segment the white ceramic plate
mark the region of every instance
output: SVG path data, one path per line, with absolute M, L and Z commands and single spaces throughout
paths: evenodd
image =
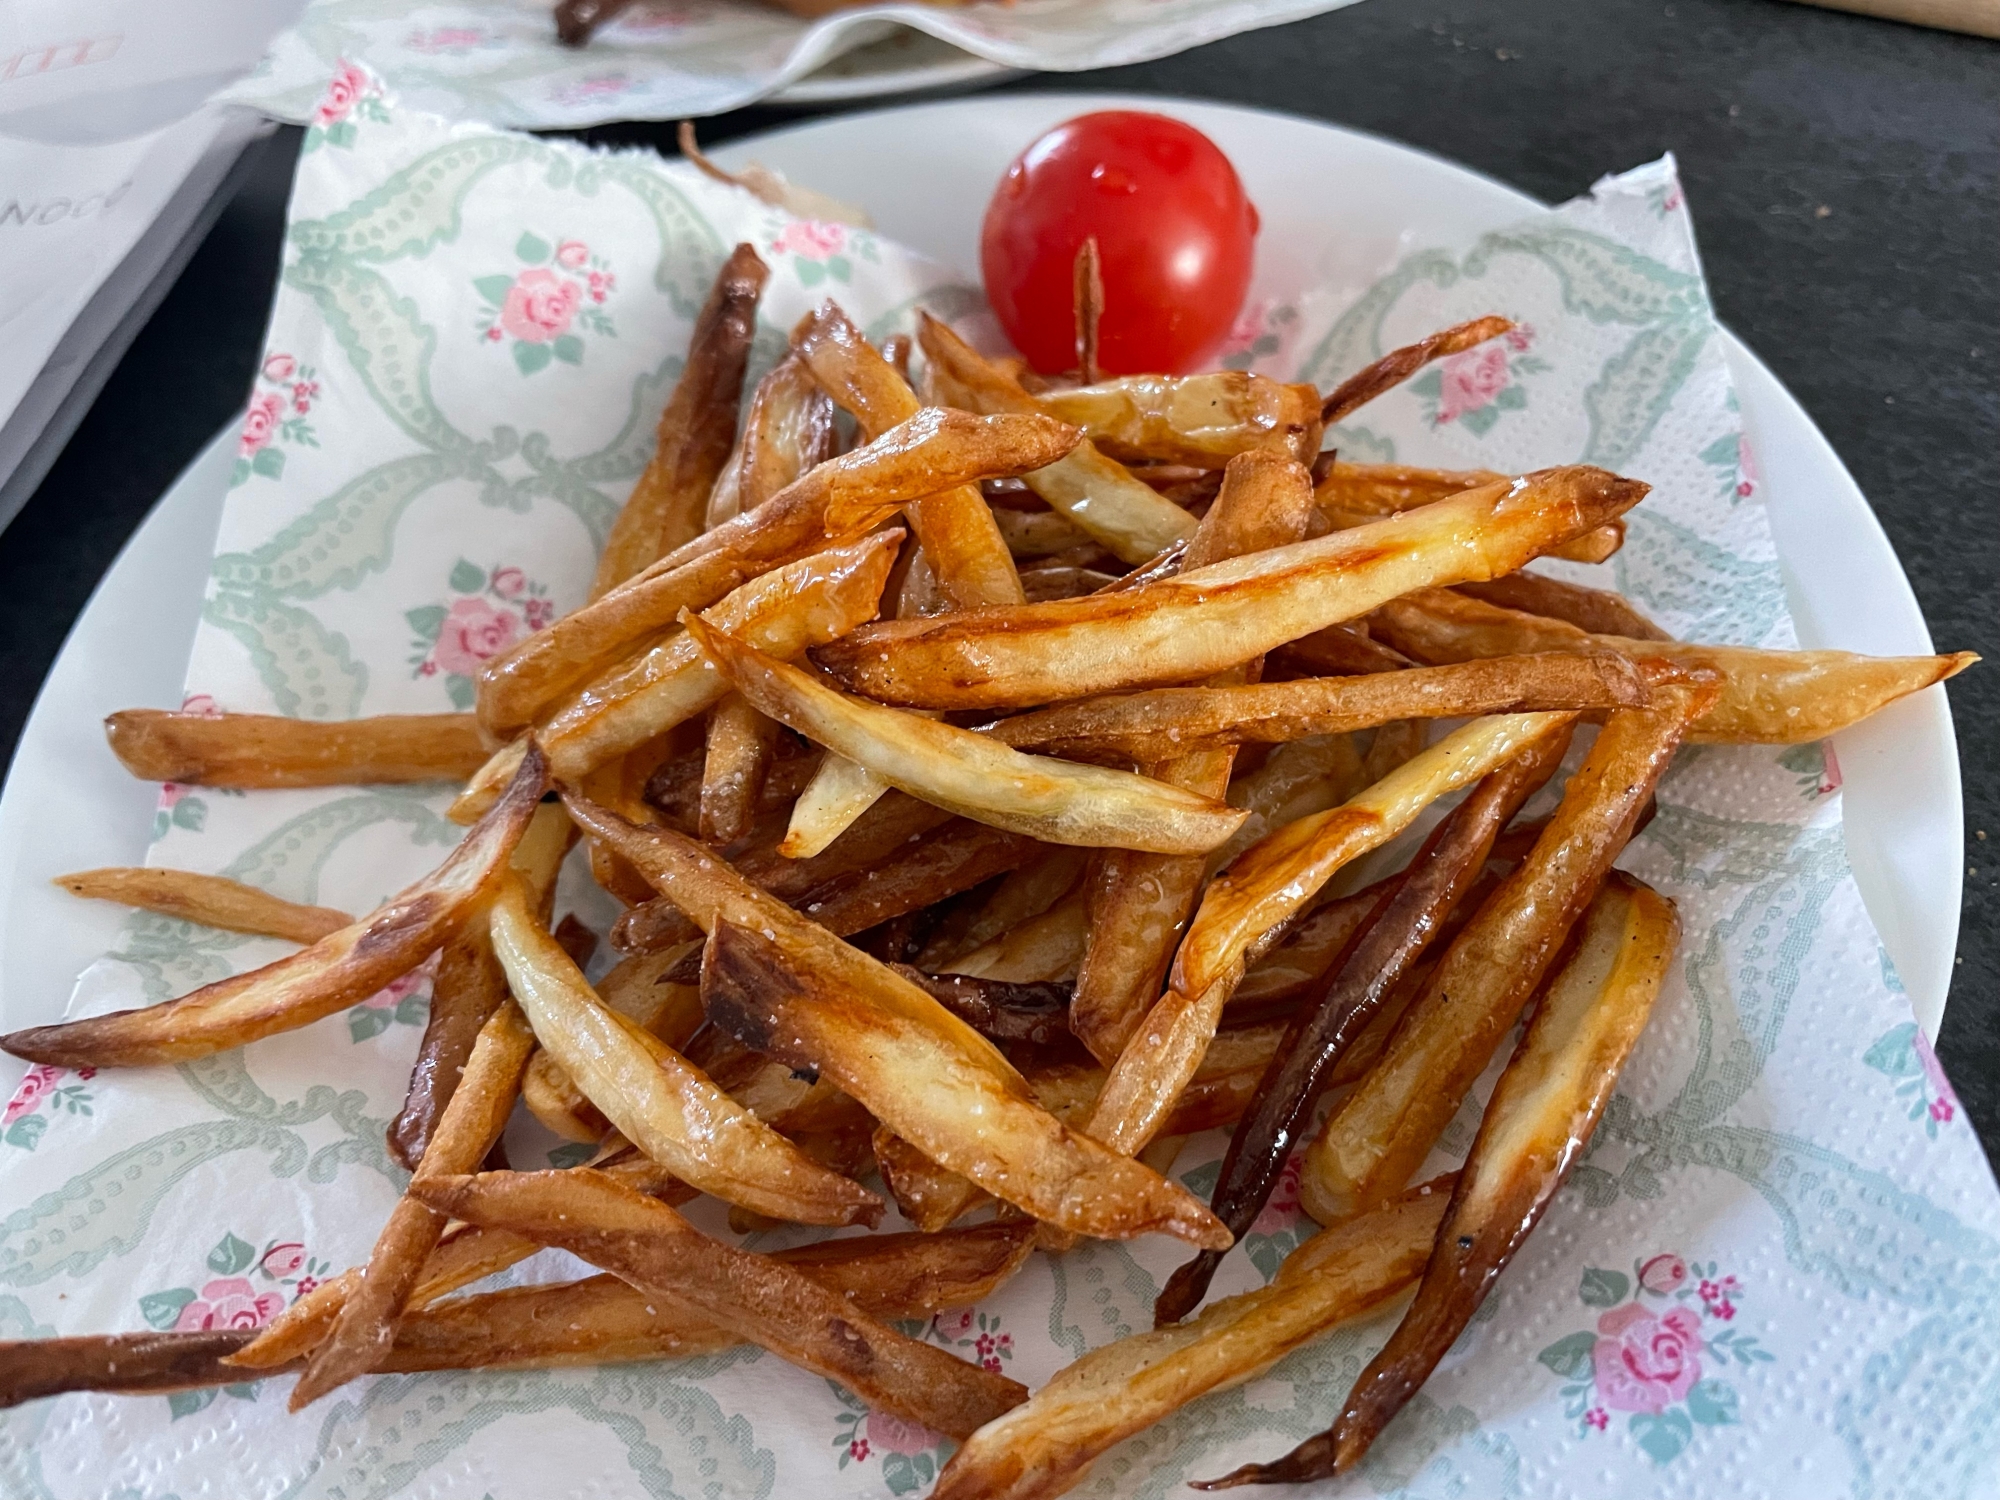
M 804 125 L 736 144 L 716 154 L 731 166 L 755 157 L 818 189 L 866 206 L 884 232 L 957 266 L 976 266 L 976 233 L 986 200 L 1006 163 L 1034 135 L 1076 112 L 1134 102 L 1184 118 L 1212 136 L 1236 162 L 1264 215 L 1259 276 L 1338 275 L 1381 267 L 1401 246 L 1457 241 L 1518 218 L 1535 200 L 1465 169 L 1368 135 L 1267 113 L 1192 103 L 1074 95 L 1037 95 L 906 107 Z M 127 778 L 104 745 L 98 721 L 120 706 L 177 707 L 234 445 L 226 432 L 181 477 L 125 549 L 87 605 L 37 700 L 0 799 L 0 1027 L 11 1029 L 58 1019 L 76 972 L 106 948 L 121 919 L 117 909 L 73 901 L 47 884 L 61 871 L 143 860 L 156 790 Z M 1863 895 L 1926 1031 L 1934 1035 L 1944 1006 L 1957 932 L 1963 859 L 1958 758 L 1943 690 L 1934 687 L 1838 737 L 1848 847 Z M 1792 608 L 1804 643 L 1883 654 L 1929 653 L 1932 643 L 1907 581 L 1862 494 L 1807 415 L 1752 353 L 1732 338 L 1728 348 L 1749 434 L 1758 454 Z M 1299 180 L 1329 184 L 1325 194 L 1298 194 Z

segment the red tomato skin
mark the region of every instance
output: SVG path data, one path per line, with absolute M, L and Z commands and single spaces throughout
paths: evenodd
M 1219 349 L 1243 303 L 1251 277 L 1257 216 L 1230 161 L 1204 134 L 1178 121 L 1141 111 L 1105 111 L 1071 119 L 1035 141 L 1009 166 L 987 210 L 981 238 L 982 271 L 990 303 L 1007 336 L 1038 371 L 1054 374 L 1076 365 L 1072 295 L 1074 258 L 1087 236 L 1097 237 L 1105 295 L 1098 361 L 1109 374 L 1180 373 L 1197 367 Z

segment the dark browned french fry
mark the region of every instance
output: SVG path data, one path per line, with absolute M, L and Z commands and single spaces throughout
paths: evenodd
M 1511 331 L 1515 326 L 1511 319 L 1491 315 L 1450 327 L 1410 345 L 1398 348 L 1344 381 L 1323 399 L 1321 410 L 1321 422 L 1330 428 L 1364 405 L 1408 379 L 1434 360 L 1456 354 Z
M 719 845 L 731 844 L 751 833 L 765 772 L 781 728 L 734 693 L 713 708 L 707 728 L 706 757 L 699 803 L 699 836 L 706 842 Z
M 1098 362 L 1099 324 L 1103 310 L 1104 294 L 1099 247 L 1095 236 L 1086 236 L 1075 257 L 1073 268 L 1073 302 L 1077 367 L 1081 380 L 1088 385 L 1102 378 Z
M 1448 1207 L 1415 1300 L 1397 1329 L 1358 1380 L 1334 1426 L 1273 1463 L 1252 1464 L 1201 1488 L 1218 1489 L 1245 1483 L 1310 1483 L 1351 1471 L 1464 1330 L 1587 1146 L 1651 1010 L 1678 942 L 1679 924 L 1673 903 L 1615 871 L 1584 917 L 1578 949 L 1552 980 L 1516 1053 L 1498 1081 Z
M 1570 736 L 1560 733 L 1530 745 L 1518 759 L 1487 776 L 1432 834 L 1326 974 L 1320 990 L 1296 1014 L 1259 1087 L 1256 1105 L 1232 1138 L 1211 1198 L 1211 1208 L 1239 1239 L 1263 1209 L 1297 1140 L 1342 1057 L 1425 951 L 1483 870 L 1496 835 L 1559 767 Z M 1154 1305 L 1156 1325 L 1177 1322 L 1189 1314 L 1205 1294 L 1222 1255 L 1206 1250 L 1174 1272 Z
M 248 714 L 209 715 L 133 708 L 115 713 L 104 721 L 109 746 L 129 772 L 142 779 L 238 788 L 278 788 L 455 780 L 472 775 L 489 757 L 473 715 L 387 715 L 333 722 Z
M 929 974 L 898 962 L 890 966 L 988 1038 L 1000 1041 L 1022 1041 L 1052 1046 L 1069 1036 L 1068 1013 L 1073 984 L 1049 981 L 1020 982 L 953 973 Z
M 1648 690 L 1645 677 L 1626 659 L 1614 654 L 1547 653 L 1477 659 L 1446 666 L 1221 687 L 1166 688 L 1071 703 L 1003 719 L 985 731 L 1005 744 L 1052 754 L 1094 758 L 1114 754 L 1142 761 L 1235 743 L 1283 742 L 1386 725 L 1396 720 L 1456 718 L 1503 713 L 1644 706 Z
M 1375 640 L 1356 624 L 1333 625 L 1280 647 L 1269 656 L 1270 665 L 1293 676 L 1338 676 L 1393 672 L 1415 665 L 1408 658 Z
M 1119 1058 L 1155 999 L 1206 872 L 1204 858 L 1116 850 L 1096 854 L 1089 877 L 1089 934 L 1071 1013 L 1072 1030 L 1107 1067 Z M 1305 535 L 1313 499 L 1307 470 L 1279 452 L 1249 452 L 1230 459 L 1219 495 L 1187 549 L 1182 567 L 1192 569 L 1295 542 Z M 1234 746 L 1189 747 L 1140 764 L 1144 773 L 1210 798 L 1226 795 L 1235 759 Z M 1254 658 L 1210 681 L 1210 686 L 1227 687 L 1257 680 L 1262 658 Z
M 684 370 L 657 423 L 657 449 L 618 515 L 599 559 L 592 598 L 603 595 L 702 532 L 707 500 L 734 444 L 742 386 L 755 327 L 756 309 L 770 271 L 748 243 L 737 245 L 724 263 L 695 322 Z
M 814 659 L 855 691 L 885 703 L 944 709 L 1031 706 L 1102 692 L 1204 678 L 1327 626 L 1356 617 L 1411 590 L 1511 572 L 1546 549 L 1623 513 L 1643 497 L 1646 486 L 1589 467 L 1571 467 L 1478 489 L 1401 514 L 1308 541 L 1191 571 L 1139 589 L 925 620 L 873 623 L 816 650 Z
M 1534 848 L 1453 941 L 1377 1067 L 1328 1119 L 1307 1153 L 1300 1186 L 1303 1205 L 1322 1224 L 1360 1212 L 1396 1193 L 1417 1170 L 1554 960 L 1576 919 L 1592 900 L 1690 726 L 1715 698 L 1714 683 L 1656 688 L 1653 707 L 1612 712 L 1584 762 L 1566 783 L 1564 798 Z
M 933 971 L 943 970 L 1019 930 L 1058 906 L 1074 891 L 1085 874 L 1089 852 L 1065 846 L 1043 846 L 1004 879 L 982 903 L 949 916 L 921 947 L 914 961 L 918 967 Z
M 0 1409 L 73 1391 L 116 1391 L 130 1393 L 161 1393 L 241 1381 L 245 1372 L 222 1362 L 256 1336 L 255 1330 L 226 1328 L 213 1330 L 133 1333 L 0 1342 Z
M 53 883 L 79 897 L 109 901 L 208 926 L 309 944 L 353 923 L 351 915 L 327 908 L 302 905 L 226 877 L 154 867 L 110 867 L 56 877 Z
M 546 760 L 531 749 L 503 796 L 441 866 L 364 919 L 270 965 L 204 987 L 171 1002 L 18 1032 L 0 1039 L 0 1048 L 33 1061 L 68 1067 L 144 1066 L 205 1056 L 304 1025 L 351 1006 L 413 968 L 455 935 L 479 908 L 531 820 L 546 783 Z
M 1024 836 L 969 822 L 958 822 L 924 838 L 902 855 L 874 869 L 853 872 L 837 883 L 815 891 L 799 909 L 841 937 L 861 932 L 888 920 L 914 912 L 1019 867 L 1044 846 Z
M 1614 592 L 1565 582 L 1537 573 L 1524 571 L 1483 582 L 1469 582 L 1458 586 L 1460 591 L 1484 602 L 1529 613 L 1562 620 L 1593 633 L 1639 639 L 1667 640 L 1672 638 L 1621 595 Z
M 727 1246 L 695 1231 L 676 1211 L 587 1168 L 578 1170 L 417 1179 L 412 1188 L 440 1211 L 472 1222 L 510 1229 L 571 1252 L 656 1295 L 690 1305 L 733 1333 L 847 1387 L 875 1407 L 955 1436 L 965 1436 L 1026 1397 L 1024 1386 L 902 1335 L 863 1312 L 854 1302 L 780 1262 Z
M 786 355 L 759 383 L 733 452 L 708 499 L 706 525 L 715 528 L 756 507 L 833 454 L 835 436 L 832 404 L 796 355 Z
M 565 47 L 581 48 L 588 42 L 595 31 L 612 20 L 632 4 L 634 0 L 559 0 L 553 11 L 557 40 Z

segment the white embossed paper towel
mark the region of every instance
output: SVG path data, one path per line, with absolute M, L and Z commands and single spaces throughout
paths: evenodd
M 1478 1320 L 1343 1492 L 1445 1497 L 1989 1496 L 2000 1455 L 2000 1197 L 1901 994 L 1844 863 L 1836 771 L 1817 749 L 1706 749 L 1685 753 L 1624 863 L 1679 901 L 1687 935 L 1672 978 L 1593 1148 Z M 905 325 L 917 301 L 960 316 L 979 300 L 955 275 L 863 232 L 800 224 L 675 166 L 445 122 L 398 105 L 364 78 L 339 139 L 324 131 L 300 164 L 270 342 L 245 423 L 188 687 L 197 704 L 319 717 L 451 708 L 483 657 L 582 598 L 595 549 L 642 462 L 697 305 L 730 243 L 750 239 L 774 266 L 758 329 L 760 367 L 806 307 L 831 293 L 875 336 Z M 1395 343 L 1477 312 L 1513 315 L 1518 335 L 1455 358 L 1363 413 L 1338 438 L 1350 453 L 1512 469 L 1588 458 L 1651 480 L 1615 580 L 1665 625 L 1710 639 L 1783 645 L 1791 628 L 1679 190 L 1669 161 L 1602 182 L 1592 196 L 1475 242 L 1411 253 L 1363 289 L 1294 288 L 1250 310 L 1234 359 L 1329 383 Z M 170 1397 L 65 1396 L 0 1416 L 0 1494 L 37 1500 L 427 1497 L 875 1497 L 923 1491 L 949 1446 L 753 1349 L 673 1364 L 369 1379 L 288 1417 L 284 1379 Z M 6 1336 L 257 1323 L 364 1254 L 402 1184 L 382 1149 L 426 1006 L 422 976 L 311 1028 L 181 1068 L 87 1075 L 36 1069 L 0 1124 L 0 1331 Z M 234 875 L 295 899 L 363 910 L 435 861 L 458 832 L 440 818 L 444 789 L 349 789 L 233 796 L 169 786 L 157 816 L 158 862 Z M 1389 1322 L 1340 1329 L 1244 1387 L 1200 1402 L 1107 1454 L 1077 1493 L 1163 1497 L 1325 1426 Z M 910 1330 L 1036 1385 L 1084 1350 L 1141 1327 L 1179 1245 L 1146 1240 L 1039 1258 L 992 1300 Z M 156 999 L 274 956 L 278 946 L 140 916 L 76 987 L 76 1014 Z M 1310 1229 L 1282 1191 L 1218 1277 L 1219 1293 L 1258 1283 Z M 1220 1137 L 1195 1142 L 1174 1170 L 1199 1191 L 1213 1184 Z M 573 1276 L 576 1263 L 545 1255 L 515 1277 Z M 538 1162 L 547 1145 L 517 1130 L 514 1161 Z M 1447 1134 L 1445 1157 L 1469 1143 L 1470 1112 Z
M 917 33 L 1008 69 L 1066 72 L 1126 64 L 1174 54 L 1227 36 L 1339 8 L 1355 0 L 990 0 L 966 5 L 870 4 L 809 22 L 761 0 L 640 0 L 579 49 L 557 44 L 548 0 L 313 0 L 296 26 L 278 38 L 260 67 L 225 96 L 288 120 L 310 123 L 326 77 L 343 59 L 367 62 L 406 102 L 451 116 L 533 129 L 573 127 L 620 119 L 671 119 L 720 113 L 769 96 L 858 48 Z M 883 66 L 907 76 L 898 89 L 926 86 L 891 46 Z

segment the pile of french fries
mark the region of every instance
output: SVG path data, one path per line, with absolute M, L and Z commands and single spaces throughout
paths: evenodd
M 303 944 L 292 956 L 160 1005 L 13 1033 L 6 1050 L 47 1065 L 139 1068 L 200 1058 L 334 1015 L 437 956 L 431 1011 L 390 1147 L 413 1175 L 365 1263 L 314 1288 L 267 1327 L 0 1344 L 0 1402 L 75 1390 L 161 1391 L 295 1371 L 294 1410 L 366 1373 L 668 1359 L 749 1341 L 962 1443 L 936 1483 L 938 1496 L 1056 1496 L 1120 1439 L 1415 1289 L 1402 1320 L 1325 1435 L 1213 1483 L 1308 1480 L 1351 1470 L 1465 1327 L 1587 1144 L 1668 972 L 1680 933 L 1673 903 L 1614 867 L 1681 745 L 1815 740 L 1962 669 L 1970 655 L 1893 659 L 1678 643 L 1620 597 L 1522 570 L 1538 557 L 1608 557 L 1645 484 L 1585 466 L 1514 476 L 1350 464 L 1321 451 L 1325 428 L 1433 360 L 1508 330 L 1490 317 L 1397 351 L 1330 394 L 1242 372 L 1096 379 L 1094 275 L 1078 274 L 1078 376 L 1053 381 L 980 353 L 934 320 L 876 349 L 832 303 L 800 323 L 780 364 L 743 390 L 765 266 L 740 245 L 717 277 L 648 466 L 613 528 L 589 601 L 486 665 L 474 715 L 317 722 L 129 711 L 108 721 L 113 750 L 137 777 L 243 788 L 458 779 L 465 840 L 436 870 L 366 917 L 297 906 L 220 878 L 152 868 L 67 876 L 74 893 Z M 890 1325 L 985 1298 L 1036 1253 L 1158 1232 L 1193 1252 L 1160 1293 L 1154 1329 L 1087 1354 L 1036 1393 Z M 1322 1226 L 1261 1290 L 1203 1305 L 1213 1273 L 1300 1150 L 1304 1204 Z M 878 1225 L 890 1197 L 912 1229 L 760 1255 L 696 1230 L 679 1210 L 704 1193 L 728 1204 L 733 1227 Z M 597 881 L 622 903 L 615 967 L 589 981 L 594 934 L 552 915 L 556 873 L 578 843 Z M 1412 1185 L 1449 1121 L 1526 1016 L 1461 1170 Z M 516 1105 L 595 1155 L 571 1170 L 510 1171 L 495 1149 Z M 549 1246 L 605 1273 L 572 1283 L 481 1290 L 477 1283 Z M 1234 1127 L 1209 1204 L 1168 1175 L 1184 1138 Z M 1428 828 L 1403 868 L 1355 891 L 1349 865 Z M 1575 740 L 1581 764 L 1548 794 Z

